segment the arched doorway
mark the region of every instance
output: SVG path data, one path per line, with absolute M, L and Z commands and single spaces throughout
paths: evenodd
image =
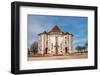
M 45 48 L 45 54 L 47 54 L 47 52 L 48 48 Z
M 69 48 L 65 47 L 65 53 L 68 53 L 68 49 Z

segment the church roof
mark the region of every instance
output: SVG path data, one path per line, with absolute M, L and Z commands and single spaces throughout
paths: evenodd
M 54 26 L 50 32 L 61 32 L 60 28 L 56 25 L 57 26 Z
M 46 30 L 45 32 L 44 30 L 43 34 L 47 34 Z
M 72 36 L 74 35 L 68 32 L 62 32 L 60 28 L 56 25 L 50 30 L 52 31 L 49 32 L 45 31 L 37 35 L 46 34 L 48 34 L 55 33 L 53 34 L 58 33 L 65 35 L 72 35 Z

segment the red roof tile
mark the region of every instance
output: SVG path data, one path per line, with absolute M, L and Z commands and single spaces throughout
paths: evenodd
M 53 27 L 51 31 L 52 32 L 61 32 L 60 28 L 56 25 L 56 26 Z

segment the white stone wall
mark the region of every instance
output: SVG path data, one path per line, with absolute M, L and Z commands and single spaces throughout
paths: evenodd
M 72 37 L 73 36 L 69 35 L 69 52 L 72 53 Z
M 42 34 L 39 36 L 38 47 L 38 53 L 40 54 L 44 54 L 45 52 L 46 46 L 48 48 L 47 51 L 48 54 L 53 55 L 56 53 L 55 44 L 56 46 L 56 36 L 58 41 L 58 43 L 57 41 L 58 45 L 58 54 L 63 54 L 64 56 L 65 52 L 65 47 L 69 48 L 68 49 L 68 52 L 71 53 L 72 51 L 72 36 L 70 35 L 50 35 Z

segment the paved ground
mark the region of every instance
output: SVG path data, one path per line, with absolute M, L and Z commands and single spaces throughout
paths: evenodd
M 83 53 L 81 54 L 75 54 L 62 56 L 47 56 L 35 57 L 34 56 L 28 57 L 28 61 L 39 60 L 56 60 L 69 59 L 81 59 L 88 58 L 88 54 L 87 53 Z

